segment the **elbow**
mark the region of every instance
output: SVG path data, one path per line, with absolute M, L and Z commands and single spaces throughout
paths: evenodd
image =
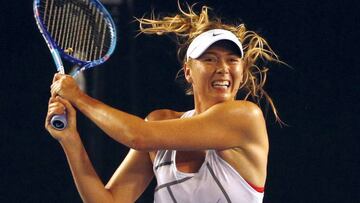
M 140 137 L 142 136 L 136 136 L 132 138 L 128 146 L 128 147 L 133 149 L 137 151 L 146 151 L 146 147 L 144 141 L 142 140 L 144 139 Z
M 137 137 L 133 139 L 129 147 L 137 151 L 141 151 L 146 152 L 154 150 L 152 149 L 154 148 L 150 147 L 149 143 L 145 141 L 144 140 L 141 136 L 137 136 Z
M 84 203 L 93 203 L 102 202 L 113 203 L 117 202 L 114 198 L 114 197 L 111 190 L 105 187 L 104 190 L 99 191 L 95 194 L 97 195 L 86 194 L 82 194 L 80 191 L 80 194 L 81 198 Z
M 150 135 L 149 130 L 145 130 L 144 128 L 135 128 L 135 130 L 133 130 L 130 132 L 129 133 L 130 137 L 128 145 L 128 147 L 138 151 L 151 151 L 153 148 L 151 143 L 151 139 L 149 139 Z

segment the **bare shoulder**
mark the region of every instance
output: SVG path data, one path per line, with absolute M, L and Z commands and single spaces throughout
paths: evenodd
M 212 118 L 217 119 L 224 122 L 228 129 L 239 133 L 237 134 L 241 136 L 239 138 L 241 142 L 246 140 L 245 144 L 258 143 L 264 145 L 267 141 L 267 133 L 265 119 L 263 115 L 262 111 L 260 107 L 254 103 L 249 101 L 238 100 L 236 101 L 231 101 L 225 102 L 215 105 L 209 109 L 209 114 L 213 114 Z
M 229 114 L 233 115 L 234 116 L 238 115 L 255 118 L 263 118 L 263 114 L 261 108 L 260 110 L 259 106 L 254 103 L 249 101 L 240 100 L 236 100 L 234 101 L 230 101 L 217 104 L 210 108 L 209 110 L 214 112 L 215 113 L 219 113 L 225 116 L 229 116 Z
M 157 109 L 159 110 L 155 110 L 148 114 L 148 117 L 147 115 L 146 120 L 151 121 L 167 120 L 172 119 L 180 118 L 184 113 L 185 112 L 178 112 L 173 110 L 167 109 Z

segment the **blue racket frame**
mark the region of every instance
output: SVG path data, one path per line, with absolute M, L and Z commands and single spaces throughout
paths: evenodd
M 101 64 L 108 60 L 114 51 L 116 46 L 117 36 L 116 27 L 115 29 L 115 24 L 110 14 L 104 6 L 97 0 L 93 0 L 89 1 L 97 8 L 100 9 L 104 16 L 104 18 L 108 24 L 110 24 L 111 41 L 109 49 L 105 55 L 101 58 L 93 61 L 83 61 L 73 57 L 64 52 L 64 50 L 59 47 L 54 40 L 50 37 L 50 33 L 47 30 L 45 25 L 43 21 L 40 17 L 38 9 L 40 5 L 40 0 L 34 0 L 33 6 L 34 16 L 36 20 L 36 23 L 50 51 L 56 66 L 58 72 L 64 74 L 65 70 L 61 58 L 61 56 L 68 61 L 79 66 L 76 70 L 72 75 L 74 78 L 80 72 L 93 67 Z
M 58 72 L 64 74 L 65 74 L 65 71 L 61 57 L 74 64 L 76 64 L 77 68 L 71 75 L 72 77 L 76 77 L 78 73 L 85 70 L 99 65 L 107 61 L 114 51 L 116 46 L 117 36 L 115 24 L 110 14 L 102 4 L 97 0 L 92 0 L 88 3 L 92 4 L 102 12 L 106 22 L 111 25 L 110 27 L 111 41 L 110 46 L 106 54 L 102 58 L 92 61 L 86 61 L 80 60 L 69 55 L 62 49 L 60 48 L 52 38 L 47 30 L 45 25 L 39 14 L 40 0 L 34 0 L 33 5 L 33 10 L 36 23 L 50 51 L 56 66 Z M 53 127 L 58 130 L 64 130 L 67 126 L 67 121 L 66 114 L 61 115 L 54 115 L 50 122 Z

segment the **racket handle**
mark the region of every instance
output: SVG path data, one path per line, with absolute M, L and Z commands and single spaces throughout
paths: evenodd
M 54 115 L 51 119 L 50 123 L 53 128 L 60 131 L 65 129 L 67 126 L 67 119 L 66 114 L 63 114 L 59 115 Z

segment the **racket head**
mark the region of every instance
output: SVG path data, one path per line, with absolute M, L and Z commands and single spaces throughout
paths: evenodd
M 107 61 L 114 51 L 116 46 L 117 36 L 115 24 L 111 16 L 104 6 L 97 0 L 34 0 L 33 7 L 36 22 L 51 52 L 58 70 L 63 68 L 61 61 L 60 56 L 79 67 L 77 72 L 96 66 Z

